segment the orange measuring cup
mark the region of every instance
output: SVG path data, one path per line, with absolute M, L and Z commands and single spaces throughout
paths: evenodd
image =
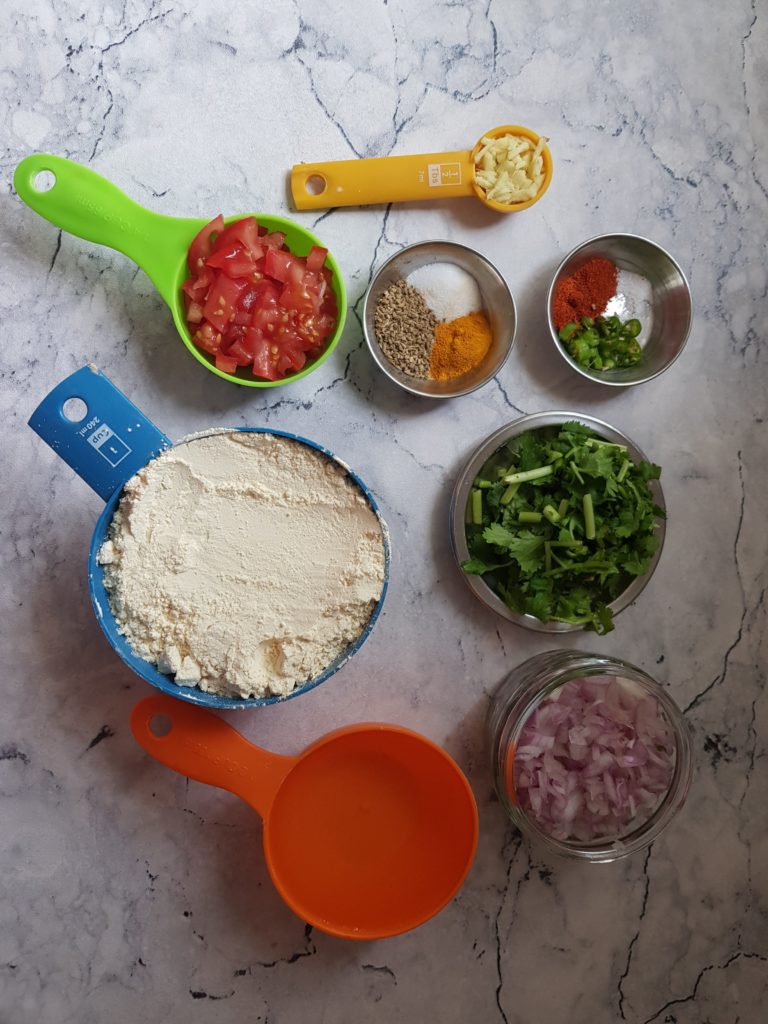
M 514 124 L 494 128 L 484 134 L 471 151 L 460 151 L 315 163 L 302 163 L 293 166 L 289 175 L 293 201 L 297 210 L 312 210 L 343 206 L 378 204 L 408 201 L 427 201 L 447 198 L 473 196 L 495 211 L 506 213 L 519 211 L 528 208 L 540 199 L 548 189 L 552 176 L 552 158 L 548 146 L 544 146 L 542 152 L 543 181 L 536 195 L 524 201 L 503 204 L 487 198 L 484 191 L 475 181 L 475 157 L 483 145 L 483 138 L 498 138 L 509 135 L 527 138 L 536 146 L 542 136 L 525 127 Z
M 478 838 L 477 806 L 465 775 L 445 751 L 421 735 L 396 725 L 369 723 L 342 728 L 321 738 L 296 758 L 275 754 L 253 745 L 215 714 L 160 694 L 140 701 L 133 710 L 130 727 L 136 740 L 150 756 L 179 773 L 238 795 L 262 816 L 264 853 L 273 884 L 290 908 L 304 920 L 326 933 L 345 938 L 370 939 L 389 937 L 417 927 L 439 912 L 459 890 L 473 862 Z

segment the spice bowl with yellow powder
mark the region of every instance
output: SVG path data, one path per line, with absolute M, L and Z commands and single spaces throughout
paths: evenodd
M 379 368 L 395 383 L 412 394 L 439 399 L 466 395 L 487 383 L 500 371 L 513 346 L 516 330 L 516 310 L 514 300 L 504 278 L 491 262 L 474 249 L 449 241 L 434 240 L 417 243 L 400 250 L 377 270 L 366 294 L 363 312 L 363 328 L 368 347 Z

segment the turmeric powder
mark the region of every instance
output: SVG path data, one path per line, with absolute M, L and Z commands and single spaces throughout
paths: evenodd
M 491 327 L 485 314 L 481 312 L 473 312 L 451 321 L 438 323 L 435 328 L 435 340 L 432 347 L 430 361 L 430 378 L 437 380 L 446 380 L 463 375 L 473 369 L 483 360 L 490 348 L 493 336 Z

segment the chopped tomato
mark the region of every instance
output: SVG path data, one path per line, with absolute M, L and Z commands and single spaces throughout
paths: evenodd
M 215 364 L 218 369 L 226 373 L 232 374 L 236 372 L 238 366 L 238 362 L 236 358 L 231 358 L 228 356 L 222 355 L 220 352 L 215 355 Z
M 248 345 L 245 338 L 244 339 L 235 341 L 229 348 L 227 352 L 227 356 L 236 360 L 238 366 L 247 366 L 252 363 L 254 353 L 252 347 Z
M 269 380 L 279 380 L 284 374 L 277 369 L 277 355 L 279 355 L 279 349 L 275 346 L 271 346 L 269 341 L 263 337 L 256 343 L 253 360 L 253 374 Z
M 271 246 L 267 248 L 264 263 L 264 273 L 270 277 L 280 282 L 285 282 L 291 279 L 299 279 L 303 272 L 303 261 L 300 257 L 296 257 L 285 251 Z
M 182 287 L 187 296 L 197 301 L 204 300 L 208 289 L 212 283 L 214 275 L 212 271 L 204 267 L 202 267 L 198 275 L 185 281 Z
M 276 232 L 268 233 L 262 236 L 260 239 L 261 244 L 267 246 L 273 246 L 279 249 L 283 246 L 285 239 L 285 233 L 277 231 Z
M 315 311 L 317 306 L 316 300 L 310 293 L 310 292 L 303 282 L 297 285 L 287 284 L 284 286 L 280 294 L 280 303 L 283 308 L 293 311 L 297 314 L 309 314 Z
M 273 347 L 277 346 L 279 353 L 277 360 L 277 367 L 283 374 L 289 369 L 297 371 L 303 368 L 306 362 L 306 346 L 295 330 L 290 325 L 281 325 L 276 331 L 271 340 Z
M 199 233 L 190 249 L 189 260 L 192 275 L 183 285 L 187 319 L 195 344 L 213 357 L 217 368 L 226 373 L 236 373 L 238 368 L 249 366 L 254 376 L 273 381 L 302 370 L 308 361 L 320 357 L 339 320 L 330 269 L 325 265 L 328 250 L 314 245 L 306 258 L 289 251 L 282 231 L 269 232 L 252 217 L 244 217 L 225 226 L 219 216 Z
M 246 217 L 229 224 L 221 233 L 214 244 L 212 251 L 216 252 L 223 248 L 238 244 L 257 258 L 256 250 L 261 250 L 258 225 L 254 217 Z
M 251 253 L 247 251 L 239 244 L 235 244 L 214 251 L 205 262 L 206 267 L 224 270 L 232 278 L 249 277 L 256 269 L 256 261 Z
M 221 213 L 202 228 L 192 241 L 188 255 L 188 261 L 190 269 L 194 275 L 202 266 L 200 260 L 205 260 L 211 251 L 212 234 L 223 232 L 224 228 L 224 221 Z
M 270 280 L 265 279 L 248 286 L 241 296 L 238 302 L 238 308 L 246 312 L 252 313 L 259 308 L 276 308 L 278 304 L 279 292 L 277 285 Z
M 244 347 L 249 351 L 252 360 L 258 347 L 264 339 L 264 333 L 258 328 L 250 328 L 246 330 L 246 334 L 243 343 Z
M 323 340 L 332 334 L 336 325 L 336 315 L 321 312 L 317 319 L 317 329 L 320 340 Z
M 210 354 L 214 355 L 219 351 L 222 335 L 209 323 L 204 323 L 193 335 L 193 342 L 200 348 Z
M 328 254 L 328 250 L 314 245 L 306 259 L 306 270 L 312 272 L 320 271 L 325 264 L 325 261 Z
M 203 308 L 200 304 L 193 300 L 189 300 L 187 308 L 187 321 L 191 324 L 198 324 L 202 322 L 203 316 Z
M 261 306 L 255 309 L 252 315 L 251 325 L 266 334 L 273 333 L 275 329 L 280 322 L 281 318 L 285 314 L 276 306 L 270 307 Z
M 247 286 L 246 282 L 233 280 L 223 273 L 219 272 L 208 294 L 203 310 L 204 318 L 220 331 L 224 331 L 231 317 L 234 313 L 236 301 L 242 292 Z
M 226 330 L 223 335 L 221 350 L 228 355 L 233 344 L 244 339 L 247 328 L 245 325 L 240 325 L 232 324 Z
M 313 348 L 321 344 L 332 332 L 335 322 L 335 318 L 320 314 L 299 314 L 296 320 L 296 329 L 298 334 L 307 345 Z

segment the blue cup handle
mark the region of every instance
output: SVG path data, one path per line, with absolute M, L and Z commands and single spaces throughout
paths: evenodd
M 171 441 L 120 392 L 103 373 L 89 365 L 72 374 L 54 388 L 38 406 L 28 421 L 31 428 L 106 502 L 129 478 L 163 450 L 171 446 Z M 71 399 L 79 399 L 85 408 L 77 402 L 65 410 L 66 403 Z

